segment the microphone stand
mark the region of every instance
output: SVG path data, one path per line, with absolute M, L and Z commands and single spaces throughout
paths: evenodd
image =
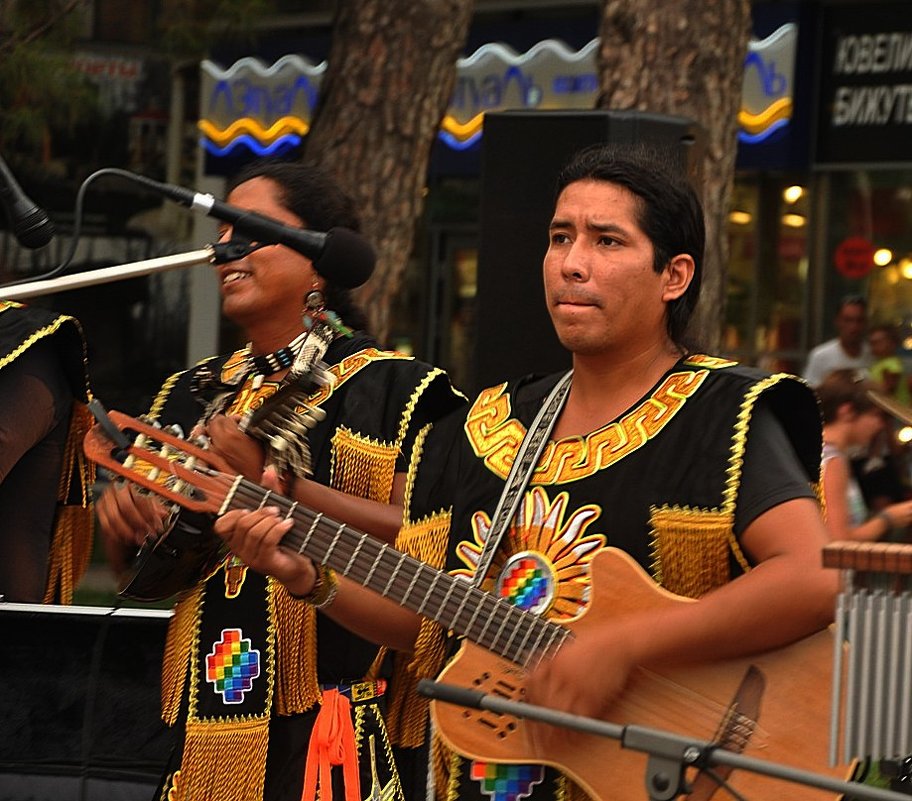
M 64 276 L 49 280 L 26 282 L 0 287 L 0 300 L 16 300 L 130 278 L 142 276 L 171 269 L 186 267 L 206 263 L 220 263 L 216 257 L 216 249 L 211 244 L 201 249 L 182 254 L 171 255 Z
M 650 801 L 669 801 L 689 792 L 685 777 L 686 767 L 726 766 L 750 771 L 786 781 L 818 788 L 856 799 L 872 801 L 909 801 L 907 795 L 863 784 L 842 781 L 785 765 L 778 765 L 725 750 L 714 743 L 685 737 L 661 730 L 633 725 L 624 726 L 529 704 L 505 699 L 498 696 L 422 678 L 417 687 L 419 693 L 434 700 L 532 720 L 619 740 L 621 747 L 647 753 L 646 786 Z

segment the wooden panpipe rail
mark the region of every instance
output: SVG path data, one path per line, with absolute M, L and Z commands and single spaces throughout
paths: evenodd
M 842 588 L 838 596 L 835 620 L 833 689 L 831 717 L 830 760 L 832 765 L 849 762 L 854 759 L 901 759 L 912 753 L 912 544 L 837 542 L 824 547 L 823 566 L 842 570 Z

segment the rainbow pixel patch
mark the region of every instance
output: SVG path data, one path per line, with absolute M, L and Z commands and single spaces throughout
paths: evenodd
M 470 778 L 480 783 L 480 792 L 491 797 L 492 801 L 517 801 L 530 795 L 535 785 L 540 784 L 544 777 L 544 767 L 539 765 L 525 765 L 497 764 L 473 761 L 470 768 Z
M 245 693 L 252 689 L 253 682 L 260 674 L 260 651 L 252 648 L 250 639 L 243 637 L 240 629 L 224 629 L 220 641 L 215 642 L 212 650 L 206 657 L 206 680 L 213 684 L 215 692 L 223 695 L 223 702 L 227 704 L 238 704 L 243 702 Z
M 552 568 L 541 555 L 526 551 L 512 556 L 507 560 L 496 582 L 496 593 L 521 610 L 542 613 L 548 609 L 554 596 L 554 578 Z

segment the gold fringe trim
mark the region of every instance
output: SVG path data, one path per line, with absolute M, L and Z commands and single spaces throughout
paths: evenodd
M 275 629 L 277 688 L 275 704 L 278 715 L 287 715 L 303 713 L 320 701 L 320 691 L 316 672 L 317 652 L 316 612 L 310 604 L 292 597 L 282 584 L 269 579 L 271 602 L 274 608 L 273 618 Z
M 429 700 L 417 693 L 417 685 L 420 679 L 434 677 L 439 673 L 445 658 L 445 632 L 439 624 L 426 618 L 421 623 L 414 654 L 396 654 L 390 688 L 387 718 L 391 741 L 403 747 L 418 747 L 423 743 L 428 715 Z M 404 526 L 397 539 L 397 548 L 438 570 L 443 569 L 452 513 L 446 510 L 417 523 Z
M 268 715 L 263 718 L 243 721 L 205 722 L 187 721 L 183 759 L 174 795 L 176 801 L 245 801 L 262 798 L 265 779 L 265 768 L 269 729 Z
M 435 734 L 432 744 L 432 755 L 433 775 L 435 787 L 435 798 L 450 801 L 457 801 L 459 788 L 458 784 L 459 768 L 461 757 L 447 747 L 439 736 Z
M 657 582 L 669 591 L 686 597 L 697 598 L 730 580 L 729 554 L 733 539 L 732 531 L 733 515 L 727 512 L 666 506 L 651 509 L 651 542 L 653 561 L 653 574 Z
M 369 438 L 358 436 L 348 429 L 340 426 L 332 438 L 331 487 L 348 494 L 384 503 L 390 502 L 399 448 L 394 444 L 386 444 Z
M 71 604 L 74 590 L 87 569 L 93 545 L 94 518 L 90 497 L 90 490 L 95 480 L 95 464 L 85 457 L 82 446 L 83 441 L 93 422 L 92 417 L 86 405 L 77 401 L 73 405 L 57 495 L 58 507 L 50 551 L 48 577 L 44 599 L 45 603 Z M 79 482 L 79 499 L 77 503 L 68 504 L 74 476 Z
M 433 425 L 429 423 L 422 427 L 417 434 L 413 445 L 409 464 L 407 469 L 406 482 L 403 503 L 403 520 L 408 521 L 412 520 L 411 509 L 414 486 L 417 476 L 417 470 L 423 455 L 425 440 L 432 429 Z
M 161 689 L 162 719 L 169 726 L 174 725 L 177 720 L 187 675 L 189 671 L 189 662 L 201 610 L 203 591 L 203 584 L 199 584 L 181 598 L 169 623 L 163 658 Z

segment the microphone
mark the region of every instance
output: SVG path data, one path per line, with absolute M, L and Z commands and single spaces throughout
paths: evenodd
M 44 211 L 28 198 L 16 180 L 5 161 L 0 156 L 0 199 L 7 210 L 14 235 L 21 246 L 31 249 L 36 249 L 47 245 L 55 235 L 55 228 Z
M 185 188 L 144 179 L 143 183 L 149 183 L 168 198 L 191 209 L 231 224 L 243 234 L 261 244 L 281 244 L 289 247 L 311 259 L 317 272 L 330 282 L 346 289 L 353 289 L 365 283 L 372 274 L 376 259 L 375 251 L 368 241 L 359 234 L 347 228 L 336 227 L 325 233 L 306 230 L 290 226 L 258 213 L 241 209 L 215 199 L 212 195 L 199 193 Z

